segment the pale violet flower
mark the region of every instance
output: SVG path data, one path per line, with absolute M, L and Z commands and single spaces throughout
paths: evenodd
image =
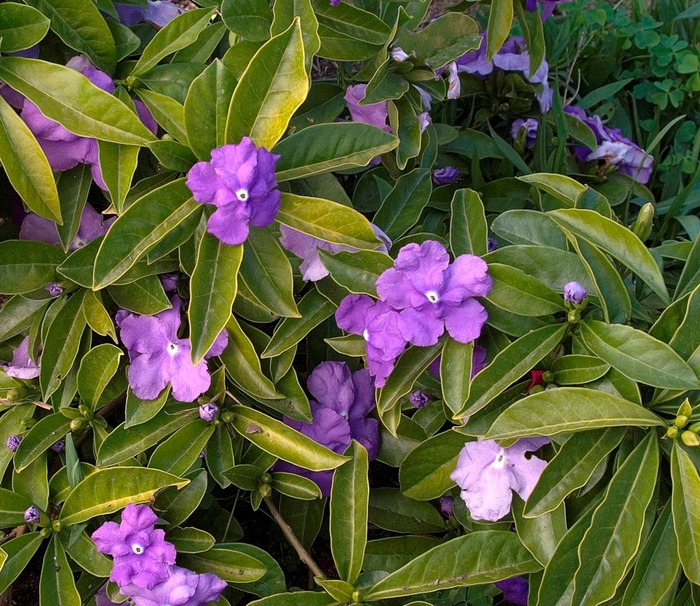
M 511 135 L 514 140 L 518 141 L 522 141 L 523 147 L 528 148 L 534 147 L 536 140 L 539 123 L 536 119 L 532 118 L 524 119 L 520 118 L 513 121 L 511 128 Z
M 147 7 L 131 4 L 113 3 L 122 24 L 130 27 L 139 23 L 146 22 L 159 28 L 163 27 L 184 11 L 174 3 L 167 0 L 147 0 Z
M 537 457 L 525 455 L 549 443 L 549 438 L 543 437 L 521 439 L 508 448 L 501 447 L 496 441 L 479 439 L 475 442 L 467 442 L 460 453 L 456 468 L 449 477 L 461 488 L 461 496 L 474 520 L 485 520 L 495 522 L 510 513 L 513 490 L 525 501 L 529 497 L 547 463 Z
M 217 418 L 219 411 L 219 407 L 212 403 L 207 403 L 199 406 L 199 415 L 201 419 L 207 422 L 212 422 Z
M 75 237 L 69 246 L 69 251 L 74 251 L 84 246 L 98 237 L 105 235 L 112 223 L 116 220 L 116 216 L 108 217 L 96 211 L 90 204 L 86 204 L 82 212 L 79 227 Z M 28 213 L 22 222 L 19 235 L 19 239 L 38 241 L 60 246 L 61 244 L 56 225 L 53 221 L 32 213 Z
M 359 103 L 365 98 L 367 84 L 349 85 L 346 91 L 345 98 L 351 117 L 354 122 L 361 122 L 373 125 L 386 131 L 391 133 L 391 128 L 387 125 L 388 117 L 388 101 L 382 101 L 374 104 L 362 105 Z
M 423 133 L 432 122 L 432 119 L 429 112 L 423 112 L 417 115 L 419 126 L 420 132 Z
M 451 184 L 457 181 L 460 173 L 457 168 L 451 166 L 448 166 L 432 171 L 432 180 L 434 184 L 439 186 Z
M 218 600 L 228 584 L 213 573 L 197 574 L 187 569 L 172 565 L 167 567 L 167 579 L 152 588 L 145 588 L 132 583 L 120 586 L 120 592 L 134 601 L 135 606 L 204 606 Z
M 574 280 L 564 285 L 563 291 L 564 293 L 564 301 L 571 302 L 576 304 L 580 304 L 587 295 L 587 292 L 584 286 Z
M 31 524 L 39 522 L 41 517 L 41 513 L 36 506 L 32 505 L 24 512 L 24 518 L 27 523 Z
M 0 363 L 8 376 L 24 380 L 33 379 L 39 377 L 40 371 L 39 360 L 32 360 L 29 355 L 29 337 L 27 336 L 22 341 L 18 347 L 13 352 L 12 361 Z

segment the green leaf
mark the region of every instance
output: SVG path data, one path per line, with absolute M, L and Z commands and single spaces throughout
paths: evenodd
M 299 317 L 299 312 L 296 305 L 293 292 L 294 288 L 292 269 L 288 259 L 280 245 L 279 240 L 270 230 L 251 230 L 244 245 L 244 252 L 240 272 L 240 281 L 245 283 L 249 291 L 255 295 L 256 303 L 268 309 L 277 315 L 285 317 Z
M 316 290 L 310 290 L 301 300 L 298 307 L 300 318 L 286 318 L 278 324 L 269 343 L 262 353 L 260 358 L 270 358 L 278 356 L 296 345 L 318 325 L 333 314 L 335 310 L 335 306 Z
M 169 134 L 183 144 L 187 145 L 189 142 L 189 137 L 186 132 L 184 106 L 175 99 L 167 95 L 143 88 L 136 91 L 139 97 L 143 102 L 152 114 L 157 123 Z M 167 141 L 159 140 L 151 143 L 150 148 L 156 154 L 161 143 L 173 143 L 173 141 Z
M 310 73 L 314 58 L 320 47 L 321 43 L 318 33 L 318 22 L 312 6 L 311 0 L 292 0 L 288 2 L 275 2 L 273 8 L 273 21 L 270 30 L 271 35 L 277 35 L 289 27 L 297 16 L 300 18 L 305 57 L 306 71 Z
M 450 479 L 450 474 L 455 470 L 459 454 L 467 440 L 464 435 L 453 431 L 444 431 L 424 441 L 406 455 L 399 469 L 399 480 L 402 493 L 407 497 L 423 501 L 437 498 L 441 496 L 454 485 L 454 481 Z
M 29 532 L 11 539 L 2 545 L 2 550 L 7 556 L 0 571 L 0 592 L 4 593 L 7 589 L 26 567 L 43 542 L 44 536 L 38 532 Z
M 208 161 L 212 149 L 225 145 L 225 131 L 229 105 L 236 85 L 236 79 L 230 71 L 219 59 L 215 59 L 191 84 L 184 105 L 184 123 L 188 141 L 195 155 L 202 161 Z
M 550 369 L 554 374 L 553 382 L 558 385 L 577 385 L 587 383 L 600 378 L 606 374 L 611 366 L 594 356 L 580 355 L 575 354 L 573 355 L 566 355 L 559 357 L 554 360 Z
M 82 336 L 86 326 L 86 321 L 82 309 L 82 304 L 85 290 L 71 296 L 67 303 L 62 307 L 51 324 L 45 338 L 40 367 L 40 383 L 44 400 L 48 399 L 58 388 L 63 379 L 68 375 L 76 359 L 80 345 Z
M 538 482 L 527 500 L 524 511 L 524 517 L 536 517 L 556 509 L 570 493 L 586 484 L 600 463 L 621 441 L 625 432 L 625 427 L 612 427 L 607 429 L 584 431 L 572 434 L 564 443 L 553 459 L 549 462 L 542 473 Z
M 569 177 L 561 174 L 543 173 L 537 173 L 518 177 L 518 179 L 527 183 L 535 186 L 545 192 L 550 194 L 570 207 L 574 207 L 579 196 L 585 192 L 588 187 Z
M 324 592 L 314 591 L 296 591 L 289 593 L 281 593 L 250 602 L 250 606 L 332 606 L 336 603 L 333 597 Z
M 5 528 L 13 525 L 24 524 L 24 512 L 32 505 L 32 501 L 28 497 L 13 491 L 2 488 L 0 488 L 0 522 Z
M 369 491 L 367 450 L 354 439 L 345 454 L 353 458 L 337 468 L 333 478 L 330 499 L 329 528 L 331 549 L 336 568 L 341 579 L 352 585 L 361 572 L 367 535 Z
M 222 18 L 228 29 L 244 39 L 256 42 L 264 42 L 270 38 L 270 29 L 273 15 L 269 3 L 264 0 L 223 0 L 220 10 Z
M 490 7 L 487 29 L 488 33 L 487 40 L 487 48 L 486 57 L 487 61 L 491 61 L 494 55 L 500 50 L 510 33 L 514 13 L 513 0 L 494 0 Z
M 173 528 L 168 531 L 166 535 L 166 540 L 172 543 L 175 547 L 178 553 L 198 553 L 206 551 L 212 548 L 215 544 L 215 540 L 213 536 L 207 532 L 194 527 L 188 527 L 184 528 Z
M 183 557 L 183 562 L 188 568 L 201 573 L 213 573 L 228 582 L 249 583 L 257 580 L 263 577 L 267 571 L 263 563 L 254 557 L 238 549 L 236 544 L 221 544 L 203 553 L 191 554 Z
M 99 289 L 115 282 L 122 276 L 144 255 L 191 215 L 202 207 L 193 200 L 191 191 L 186 187 L 184 179 L 179 179 L 149 192 L 134 203 L 113 223 L 101 244 L 94 262 L 94 288 Z
M 412 499 L 403 495 L 397 488 L 375 488 L 370 492 L 369 513 L 369 522 L 385 530 L 401 533 L 421 533 L 442 532 L 445 528 L 445 522 L 441 515 L 434 506 L 429 503 Z
M 554 220 L 561 227 L 577 236 L 581 236 L 610 254 L 617 260 L 634 272 L 667 304 L 670 302 L 662 274 L 648 249 L 644 245 L 632 231 L 592 210 L 574 209 L 563 209 L 549 212 L 548 216 Z
M 376 280 L 382 273 L 393 266 L 393 259 L 385 253 L 376 251 L 359 251 L 355 252 L 341 251 L 334 254 L 319 248 L 318 252 L 321 260 L 335 282 L 355 294 L 366 294 L 376 297 Z
M 391 192 L 386 196 L 374 217 L 373 222 L 378 226 L 394 241 L 416 224 L 423 210 L 428 203 L 432 192 L 432 185 L 429 169 L 419 168 L 400 176 Z
M 339 122 L 333 123 L 312 125 L 285 138 L 275 145 L 272 152 L 281 156 L 276 166 L 276 177 L 279 182 L 305 177 L 323 172 L 344 170 L 356 167 L 367 166 L 372 159 L 397 147 L 400 139 L 375 126 L 357 122 Z
M 408 536 L 396 536 L 368 541 L 366 546 L 363 570 L 370 572 L 379 571 L 394 572 L 417 557 L 440 544 L 440 540 L 433 537 L 416 535 L 416 536 L 406 535 Z
M 422 135 L 418 118 L 415 109 L 409 101 L 407 97 L 402 97 L 389 104 L 389 121 L 393 132 L 397 133 L 400 141 L 396 153 L 396 159 L 397 165 L 401 170 L 405 169 L 410 159 L 415 158 L 420 154 L 421 148 L 421 141 Z
M 47 159 L 28 126 L 4 99 L 0 99 L 0 159 L 12 186 L 31 210 L 41 216 L 60 223 L 62 222 L 61 209 L 55 181 Z M 9 4 L 0 4 L 0 12 L 5 7 Z
M 129 467 L 112 467 L 107 469 L 99 469 L 80 482 L 69 494 L 60 513 L 59 520 L 63 526 L 75 525 L 101 515 L 113 514 L 130 503 L 136 504 L 146 502 L 159 490 L 168 486 L 185 487 L 190 481 L 159 470 Z
M 74 561 L 83 569 L 90 574 L 94 576 L 106 578 L 110 575 L 113 564 L 112 560 L 108 558 L 97 550 L 95 544 L 88 536 L 86 532 L 80 532 L 75 536 L 71 533 L 60 533 L 56 535 L 60 540 L 64 548 L 73 561 Z
M 19 296 L 14 296 L 7 300 L 0 309 L 0 342 L 4 342 L 10 338 L 19 334 L 36 322 L 42 317 L 49 300 L 39 300 L 29 299 Z
M 688 365 L 671 347 L 641 331 L 625 325 L 610 325 L 594 320 L 586 320 L 580 323 L 582 337 L 585 344 L 593 353 L 632 380 L 662 388 L 675 389 L 697 389 L 700 385 L 698 378 Z
M 478 193 L 470 189 L 460 189 L 454 193 L 451 204 L 450 245 L 453 255 L 470 254 L 480 256 L 485 255 L 488 251 L 487 239 L 488 229 L 484 212 L 484 206 Z
M 26 435 L 21 442 L 15 453 L 14 460 L 14 465 L 16 472 L 20 472 L 26 468 L 52 445 L 64 437 L 69 431 L 70 419 L 59 413 L 53 413 L 43 418 L 34 425 Z
M 51 28 L 67 46 L 88 56 L 97 68 L 110 74 L 114 72 L 117 60 L 117 54 L 114 40 L 105 20 L 94 3 L 89 0 L 30 0 L 26 2 L 40 11 L 51 20 Z
M 313 471 L 319 471 L 337 468 L 349 458 L 336 454 L 320 444 L 289 427 L 283 423 L 260 412 L 242 405 L 234 405 L 231 409 L 234 414 L 233 426 L 241 435 L 266 452 L 291 463 Z
M 617 586 L 622 582 L 630 562 L 639 549 L 644 523 L 645 512 L 653 496 L 658 472 L 659 452 L 656 433 L 652 430 L 648 435 L 625 460 L 611 480 L 602 502 L 593 514 L 591 524 L 578 548 L 580 565 L 574 578 L 574 592 L 572 603 L 588 606 L 601 604 L 614 596 Z
M 0 7 L 0 50 L 3 54 L 27 49 L 41 41 L 49 30 L 50 20 L 39 11 L 29 6 L 12 2 L 5 2 Z
M 313 237 L 329 242 L 364 250 L 375 250 L 381 243 L 377 238 L 369 221 L 361 214 L 349 207 L 326 199 L 303 196 L 283 192 L 281 198 L 281 206 L 275 218 L 278 222 Z
M 143 146 L 156 138 L 143 124 L 135 113 L 126 105 L 114 96 L 94 85 L 81 73 L 70 68 L 40 60 L 18 57 L 2 56 L 0 60 L 0 78 L 12 87 L 35 103 L 46 117 L 57 121 L 74 134 L 122 144 Z
M 4 294 L 21 294 L 31 292 L 40 288 L 56 279 L 55 269 L 65 258 L 65 254 L 57 247 L 46 243 L 27 240 L 7 240 L 0 243 L 0 291 Z
M 207 492 L 208 474 L 205 469 L 199 469 L 182 476 L 191 482 L 182 489 L 168 488 L 158 493 L 155 504 L 159 511 L 164 513 L 160 516 L 166 519 L 171 527 L 177 526 L 186 520 L 197 508 Z
M 140 147 L 131 145 L 124 145 L 103 141 L 98 141 L 99 155 L 99 165 L 110 168 L 103 172 L 103 178 L 109 192 L 115 208 L 121 211 L 132 182 L 137 165 Z
M 102 302 L 99 292 L 86 291 L 83 303 L 83 310 L 87 323 L 94 332 L 102 336 L 110 336 L 114 342 L 118 341 L 112 319 L 109 315 Z
M 427 593 L 456 587 L 469 586 L 493 582 L 517 575 L 537 571 L 540 566 L 512 532 L 504 531 L 480 531 L 450 540 L 416 558 L 408 564 L 377 583 L 365 594 L 364 599 L 370 601 Z
M 471 382 L 470 396 L 463 411 L 459 413 L 458 418 L 465 418 L 480 410 L 515 381 L 532 368 L 556 346 L 564 335 L 566 327 L 562 325 L 552 325 L 533 330 L 504 348 L 485 369 L 478 373 Z
M 82 601 L 75 584 L 75 580 L 62 544 L 57 533 L 51 537 L 50 545 L 44 555 L 39 586 L 39 598 L 41 604 L 50 604 L 58 606 L 81 606 Z
M 176 51 L 184 48 L 195 41 L 199 35 L 207 26 L 214 12 L 215 8 L 200 8 L 186 11 L 171 21 L 157 33 L 146 47 L 130 74 L 135 77 L 141 76 L 158 64 L 160 60 Z
M 198 364 L 203 359 L 227 324 L 230 318 L 237 289 L 237 275 L 243 256 L 243 246 L 230 246 L 221 242 L 217 237 L 205 232 L 200 241 L 196 265 L 190 281 L 190 302 L 188 310 L 188 316 L 190 328 L 191 358 L 193 364 Z
M 294 498 L 294 499 L 307 500 L 322 499 L 322 494 L 320 488 L 311 480 L 302 476 L 293 473 L 281 472 L 274 472 L 272 475 L 272 488 L 284 495 Z
M 661 418 L 639 405 L 610 394 L 582 387 L 564 387 L 532 394 L 514 403 L 499 416 L 487 433 L 486 438 L 500 440 L 510 438 L 530 436 L 547 436 L 599 428 L 623 426 L 647 427 L 667 425 Z
M 562 249 L 566 249 L 567 241 L 565 236 L 552 220 L 545 214 L 539 211 L 523 209 L 513 209 L 500 214 L 491 222 L 491 229 L 495 234 L 516 245 L 538 245 Z
M 149 459 L 148 467 L 160 469 L 178 476 L 183 476 L 198 459 L 209 439 L 214 432 L 215 426 L 200 419 L 195 419 L 179 429 L 168 438 L 160 443 Z
M 119 307 L 143 315 L 154 315 L 172 307 L 171 303 L 164 290 L 157 275 L 147 276 L 126 284 L 120 285 L 112 284 L 107 290 L 110 296 Z
M 63 220 L 63 224 L 56 227 L 64 252 L 69 250 L 77 235 L 89 192 L 93 182 L 90 166 L 86 164 L 80 164 L 71 170 L 60 172 L 57 177 L 56 182 Z
M 462 410 L 469 398 L 472 369 L 472 361 L 474 346 L 474 342 L 463 344 L 448 337 L 443 348 L 440 364 L 440 375 L 443 400 L 454 414 Z
M 671 497 L 674 529 L 678 544 L 678 553 L 683 570 L 687 578 L 697 585 L 700 581 L 700 528 L 700 503 L 696 497 L 700 488 L 700 476 L 692 459 L 677 442 L 674 442 L 671 455 L 671 473 L 673 488 Z
M 493 281 L 493 285 L 486 299 L 503 310 L 520 315 L 537 317 L 557 313 L 566 309 L 562 297 L 537 279 L 514 267 L 490 262 L 488 266 L 488 272 Z
M 231 99 L 226 126 L 226 142 L 237 143 L 245 136 L 250 137 L 257 146 L 271 149 L 283 135 L 292 116 L 306 98 L 309 84 L 304 62 L 304 50 L 299 18 L 295 18 L 293 24 L 286 30 L 266 42 L 252 59 L 240 79 Z

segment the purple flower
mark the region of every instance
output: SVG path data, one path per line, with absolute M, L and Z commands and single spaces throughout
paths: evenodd
M 6 442 L 6 448 L 12 452 L 16 452 L 17 449 L 23 438 L 16 434 L 11 434 L 8 438 Z
M 529 11 L 533 12 L 537 11 L 537 2 L 543 6 L 543 10 L 541 16 L 542 23 L 552 14 L 557 4 L 570 2 L 572 0 L 525 0 L 525 9 Z
M 387 125 L 388 115 L 388 102 L 384 101 L 372 104 L 364 105 L 359 104 L 366 96 L 367 84 L 349 85 L 344 97 L 351 115 L 353 122 L 361 122 L 373 125 L 386 131 L 391 133 L 391 128 Z
M 425 131 L 428 125 L 432 123 L 432 119 L 429 112 L 423 112 L 417 115 L 419 127 L 421 134 Z
M 304 281 L 317 281 L 329 275 L 328 271 L 321 261 L 318 248 L 334 253 L 342 251 L 354 251 L 358 249 L 348 246 L 335 244 L 315 238 L 284 225 L 280 225 L 280 244 L 298 257 L 303 259 L 300 268 Z M 379 227 L 372 225 L 374 232 L 383 243 L 376 250 L 387 253 L 392 241 Z
M 56 297 L 63 293 L 63 288 L 56 282 L 52 282 L 46 285 L 45 285 L 44 289 L 48 292 L 51 297 Z
M 121 524 L 106 522 L 91 535 L 99 552 L 111 555 L 115 559 L 110 579 L 120 586 L 131 585 L 142 588 L 151 589 L 167 580 L 169 576 L 168 566 L 175 563 L 176 550 L 173 545 L 165 540 L 164 530 L 154 530 L 158 518 L 148 506 L 128 504 L 122 514 Z
M 488 237 L 487 240 L 487 252 L 492 252 L 498 249 L 498 241 L 493 237 Z
M 587 295 L 587 292 L 584 286 L 574 280 L 564 285 L 563 291 L 564 293 L 564 301 L 571 302 L 576 304 L 580 304 Z
M 309 376 L 307 383 L 308 390 L 317 401 L 311 401 L 312 423 L 305 423 L 284 417 L 284 423 L 337 453 L 344 453 L 353 438 L 361 443 L 367 451 L 370 462 L 375 458 L 379 448 L 379 428 L 378 421 L 367 416 L 375 408 L 374 387 L 373 381 L 368 370 L 364 368 L 352 374 L 346 363 L 327 361 L 318 365 Z M 329 496 L 333 471 L 312 472 L 280 460 L 275 466 L 276 471 L 288 471 L 308 477 L 318 484 L 324 496 Z
M 8 376 L 25 380 L 37 378 L 40 372 L 39 360 L 33 361 L 29 356 L 29 337 L 27 336 L 13 352 L 12 362 L 6 363 L 0 363 Z
M 24 520 L 28 523 L 36 523 L 40 521 L 41 515 L 40 510 L 35 506 L 33 505 L 27 509 L 24 513 Z
M 386 379 L 392 371 L 396 360 L 406 347 L 406 341 L 399 328 L 399 314 L 387 304 L 381 301 L 376 301 L 366 295 L 348 295 L 342 301 L 335 314 L 336 322 L 341 329 L 351 333 L 360 335 L 365 339 L 367 364 L 370 374 L 375 377 L 376 386 L 381 388 L 385 385 Z
M 161 274 L 159 277 L 161 284 L 163 288 L 166 293 L 176 291 L 178 286 L 178 275 L 174 273 L 170 273 L 166 274 Z
M 585 111 L 580 108 L 572 106 L 566 106 L 565 112 L 579 119 L 591 129 L 595 135 L 598 146 L 595 151 L 583 146 L 574 146 L 574 152 L 578 159 L 583 162 L 602 160 L 608 165 L 613 165 L 617 167 L 618 171 L 631 177 L 640 183 L 644 184 L 648 182 L 651 176 L 654 157 L 649 155 L 636 144 L 622 135 L 620 129 L 612 129 L 605 126 L 598 115 L 588 116 Z
M 205 360 L 193 366 L 190 356 L 191 345 L 188 339 L 181 339 L 176 335 L 181 323 L 180 313 L 181 301 L 177 295 L 172 298 L 173 307 L 153 316 L 139 316 L 129 313 L 121 314 L 117 320 L 120 329 L 122 341 L 128 350 L 130 362 L 127 374 L 130 386 L 137 397 L 147 400 L 155 399 L 169 382 L 172 386 L 172 394 L 175 399 L 182 402 L 191 402 L 210 387 L 210 378 Z
M 409 401 L 415 408 L 420 409 L 424 408 L 429 403 L 430 399 L 429 395 L 424 392 L 420 390 L 412 391 L 409 397 Z
M 437 241 L 429 240 L 421 244 L 410 243 L 401 249 L 395 261 L 394 267 L 383 272 L 376 282 L 377 291 L 381 300 L 400 312 L 398 322 L 401 333 L 408 342 L 418 346 L 434 345 L 445 330 L 456 341 L 465 343 L 475 340 L 480 334 L 487 317 L 486 310 L 473 296 L 487 296 L 493 282 L 487 273 L 487 264 L 475 255 L 460 255 L 450 264 L 449 255 L 443 245 Z
M 534 147 L 536 140 L 539 122 L 533 118 L 524 119 L 520 118 L 514 121 L 511 128 L 511 135 L 514 140 L 520 140 L 524 141 L 524 147 L 529 148 Z
M 276 189 L 275 166 L 280 156 L 270 153 L 266 148 L 258 148 L 249 137 L 244 137 L 239 144 L 231 144 L 212 150 L 210 162 L 199 162 L 190 169 L 186 183 L 192 192 L 195 200 L 201 203 L 215 205 L 217 209 L 208 220 L 207 231 L 229 246 L 244 243 L 249 233 L 249 225 L 262 228 L 272 223 L 280 206 L 280 192 Z
M 445 66 L 448 74 L 448 89 L 446 95 L 447 99 L 458 99 L 461 94 L 461 83 L 459 77 L 459 70 L 455 61 L 452 61 Z
M 483 347 L 475 344 L 472 356 L 472 362 L 470 378 L 472 378 L 487 366 L 486 362 L 487 350 Z M 440 372 L 441 356 L 439 356 L 428 366 L 428 371 L 440 380 Z
M 524 500 L 528 498 L 537 482 L 547 462 L 533 456 L 526 456 L 526 452 L 532 452 L 549 443 L 549 439 L 545 437 L 520 439 L 512 447 L 502 448 L 495 440 L 484 440 L 480 438 L 477 442 L 467 442 L 459 455 L 457 466 L 450 476 L 461 488 L 461 495 L 474 520 L 498 521 L 509 513 L 512 500 L 511 488 Z
M 218 406 L 212 403 L 207 403 L 199 406 L 199 415 L 201 419 L 207 422 L 212 422 L 217 418 L 219 410 Z
M 51 450 L 57 453 L 63 452 L 65 449 L 65 442 L 62 438 L 50 446 Z
M 208 360 L 209 359 L 221 355 L 226 348 L 228 344 L 228 334 L 224 328 L 219 334 L 216 338 L 214 342 L 207 353 L 205 354 L 204 359 Z
M 127 584 L 120 587 L 120 593 L 132 599 L 137 606 L 203 606 L 213 601 L 217 601 L 228 584 L 212 573 L 197 574 L 189 570 L 175 566 L 168 566 L 167 571 L 167 578 L 162 582 L 151 588 L 133 584 Z
M 146 22 L 159 28 L 163 27 L 183 12 L 182 9 L 172 2 L 165 0 L 158 0 L 154 1 L 148 0 L 148 6 L 146 7 L 128 4 L 115 3 L 114 6 L 120 18 L 121 23 L 130 27 L 142 22 Z
M 506 602 L 519 606 L 527 606 L 528 600 L 529 585 L 528 580 L 521 576 L 518 576 L 496 582 L 495 586 L 503 591 L 503 597 Z
M 440 510 L 442 514 L 448 517 L 453 516 L 453 497 L 448 495 L 448 496 L 441 497 L 440 502 Z
M 96 606 L 119 606 L 119 604 L 112 602 L 107 594 L 106 589 L 106 585 L 103 586 L 98 592 L 95 597 Z
M 459 170 L 451 166 L 447 166 L 436 170 L 432 174 L 432 179 L 434 184 L 440 186 L 455 183 L 459 178 Z
M 79 228 L 74 239 L 69 247 L 69 251 L 74 251 L 106 233 L 111 225 L 116 220 L 116 216 L 108 218 L 95 210 L 90 204 L 86 204 L 82 213 Z M 57 230 L 56 224 L 50 220 L 33 213 L 28 213 L 22 222 L 19 235 L 19 239 L 38 241 L 61 246 L 61 242 Z

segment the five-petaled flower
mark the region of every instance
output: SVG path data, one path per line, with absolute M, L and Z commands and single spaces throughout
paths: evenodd
M 249 137 L 243 137 L 240 143 L 226 145 L 211 151 L 211 161 L 197 163 L 190 169 L 186 183 L 197 202 L 215 205 L 217 209 L 208 220 L 207 231 L 227 245 L 242 244 L 247 238 L 250 225 L 260 228 L 270 225 L 274 220 L 280 205 L 281 193 L 276 187 L 275 166 L 280 156 L 258 147 Z
M 509 513 L 512 500 L 512 488 L 524 501 L 529 497 L 547 463 L 535 456 L 526 456 L 526 453 L 535 451 L 550 442 L 547 437 L 521 439 L 508 448 L 501 447 L 496 441 L 479 439 L 475 442 L 467 442 L 460 453 L 456 468 L 449 477 L 461 487 L 461 496 L 474 520 L 498 521 Z

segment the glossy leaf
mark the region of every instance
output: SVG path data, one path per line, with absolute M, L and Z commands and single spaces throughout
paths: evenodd
M 493 286 L 487 297 L 488 301 L 507 311 L 524 316 L 543 316 L 565 310 L 562 297 L 538 280 L 516 268 L 491 262 L 488 266 L 488 272 L 493 280 Z
M 0 523 L 7 527 L 24 523 L 24 512 L 33 504 L 30 498 L 16 491 L 0 488 Z
M 283 135 L 293 114 L 305 99 L 308 89 L 308 78 L 306 73 L 304 51 L 300 22 L 296 18 L 294 23 L 285 31 L 272 38 L 259 50 L 251 60 L 248 67 L 241 77 L 231 99 L 226 126 L 226 142 L 237 143 L 244 136 L 250 137 L 258 146 L 271 149 Z
M 491 224 L 492 231 L 497 235 L 516 245 L 542 245 L 562 249 L 566 249 L 566 237 L 551 219 L 547 215 L 537 211 L 526 209 L 513 209 L 498 215 Z
M 429 201 L 432 190 L 432 184 L 429 170 L 420 168 L 400 176 L 392 190 L 386 197 L 372 220 L 393 240 L 397 239 L 417 223 L 421 213 Z
M 200 419 L 195 419 L 182 427 L 160 443 L 151 456 L 148 467 L 159 469 L 182 477 L 198 459 L 209 439 L 214 432 L 215 426 Z
M 341 251 L 334 254 L 319 248 L 319 255 L 323 264 L 329 272 L 334 281 L 351 292 L 357 294 L 367 294 L 376 297 L 376 280 L 383 272 L 393 266 L 393 261 L 388 254 L 376 251 L 359 251 L 355 252 Z
M 189 140 L 185 127 L 185 117 L 183 105 L 168 95 L 156 92 L 146 89 L 138 89 L 137 94 L 149 110 L 158 124 L 169 134 L 183 144 L 188 144 Z M 154 142 L 150 145 L 151 150 L 157 153 L 159 145 L 168 141 L 159 140 Z
M 0 592 L 4 593 L 7 589 L 26 567 L 43 542 L 44 536 L 38 532 L 29 532 L 11 539 L 2 545 L 2 549 L 7 557 L 0 571 Z
M 61 524 L 66 526 L 75 525 L 101 515 L 107 515 L 118 511 L 130 503 L 140 503 L 148 501 L 157 491 L 168 486 L 185 487 L 189 481 L 156 469 L 125 467 L 112 467 L 107 469 L 100 469 L 85 478 L 72 490 L 66 499 L 59 517 Z
M 272 474 L 272 488 L 284 495 L 297 499 L 306 500 L 322 499 L 322 494 L 320 489 L 312 480 L 296 474 L 284 472 L 276 472 Z
M 256 42 L 269 40 L 272 15 L 269 3 L 264 0 L 224 0 L 221 4 L 221 16 L 228 29 L 244 39 Z
M 29 327 L 42 316 L 49 301 L 28 299 L 20 296 L 14 296 L 8 299 L 0 309 L 0 342 L 3 342 L 10 338 L 19 334 Z
M 613 395 L 581 387 L 563 387 L 561 388 L 532 394 L 512 404 L 493 424 L 486 435 L 487 439 L 500 439 L 531 436 L 547 436 L 599 428 L 622 426 L 653 427 L 667 425 L 660 417 L 638 405 Z
M 273 21 L 270 30 L 271 35 L 276 35 L 282 32 L 290 26 L 296 17 L 300 18 L 302 37 L 304 45 L 306 70 L 310 73 L 314 58 L 320 47 L 321 43 L 318 33 L 318 22 L 312 6 L 311 0 L 292 0 L 288 2 L 275 2 L 273 8 Z
M 494 0 L 490 7 L 488 24 L 487 28 L 488 34 L 486 41 L 487 45 L 486 57 L 489 62 L 503 45 L 510 32 L 514 13 L 513 0 Z
M 460 189 L 454 193 L 451 204 L 450 245 L 453 255 L 469 254 L 483 256 L 488 252 L 487 239 L 488 230 L 482 201 L 478 193 L 470 189 Z
M 556 358 L 553 362 L 551 368 L 553 375 L 553 382 L 558 385 L 577 385 L 591 382 L 602 377 L 609 369 L 611 366 L 594 356 L 580 355 L 574 354 L 572 355 L 566 355 Z
M 252 556 L 238 550 L 235 544 L 220 545 L 203 553 L 189 554 L 182 558 L 185 565 L 196 572 L 205 573 L 213 573 L 228 582 L 248 583 L 259 579 L 267 572 L 264 564 Z
M 455 415 L 463 409 L 469 397 L 471 376 L 473 366 L 472 362 L 474 346 L 473 342 L 465 344 L 458 342 L 449 337 L 445 342 L 442 352 L 440 364 L 440 374 L 443 400 Z
M 403 495 L 397 488 L 375 488 L 370 492 L 369 515 L 369 522 L 385 530 L 401 533 L 423 533 L 440 532 L 444 530 L 445 526 L 444 520 L 439 512 L 429 503 L 412 499 Z
M 97 551 L 95 544 L 88 536 L 86 532 L 81 532 L 74 536 L 73 533 L 61 533 L 55 536 L 61 541 L 62 545 L 72 560 L 76 562 L 80 567 L 94 576 L 105 578 L 109 576 L 113 565 L 112 560 L 108 558 L 103 554 Z M 73 538 L 73 542 L 69 541 Z
M 107 291 L 112 299 L 120 308 L 142 315 L 154 315 L 172 307 L 172 303 L 166 294 L 157 275 L 149 275 L 125 284 L 114 284 L 108 287 Z
M 545 514 L 531 518 L 523 517 L 524 502 L 515 494 L 511 508 L 518 535 L 523 543 L 543 567 L 551 560 L 558 544 L 565 534 L 567 530 L 566 510 L 564 504 Z
M 697 539 L 700 534 L 700 503 L 696 497 L 700 488 L 700 476 L 692 459 L 679 444 L 674 443 L 671 455 L 671 475 L 673 486 L 671 499 L 672 505 L 674 531 L 678 542 L 678 553 L 684 573 L 689 580 L 697 585 L 700 580 L 700 543 Z
M 479 531 L 446 542 L 421 555 L 405 566 L 381 580 L 364 595 L 366 600 L 376 600 L 420 594 L 458 587 L 487 583 L 538 570 L 540 566 L 520 542 L 515 534 L 507 531 Z
M 0 291 L 4 294 L 21 294 L 31 292 L 41 288 L 56 279 L 55 269 L 65 258 L 64 254 L 58 247 L 45 243 L 26 240 L 7 240 L 0 243 Z
M 363 569 L 367 571 L 379 571 L 394 572 L 425 552 L 439 545 L 441 541 L 433 537 L 418 535 L 407 535 L 403 536 L 396 536 L 367 541 Z
M 43 418 L 36 423 L 26 435 L 15 452 L 14 462 L 15 470 L 19 473 L 26 468 L 38 457 L 66 435 L 69 431 L 70 419 L 59 413 L 53 413 Z
M 184 476 L 190 483 L 182 489 L 168 488 L 158 493 L 155 503 L 159 510 L 164 512 L 162 517 L 167 520 L 171 527 L 177 526 L 186 520 L 197 508 L 207 492 L 208 475 L 205 469 L 198 469 Z
M 700 381 L 691 368 L 687 364 L 671 347 L 641 331 L 629 326 L 619 325 L 610 325 L 594 320 L 586 320 L 581 323 L 581 335 L 586 346 L 596 355 L 632 380 L 662 388 L 675 389 L 697 389 L 700 385 Z
M 75 580 L 62 544 L 58 534 L 52 536 L 47 552 L 44 555 L 39 586 L 40 603 L 61 606 L 81 606 L 82 601 L 75 584 Z
M 565 175 L 548 173 L 537 173 L 518 177 L 520 180 L 535 186 L 558 199 L 566 205 L 574 208 L 577 198 L 588 188 L 572 178 Z
M 166 540 L 172 543 L 175 547 L 178 553 L 200 553 L 208 550 L 215 545 L 215 538 L 208 533 L 195 527 L 188 527 L 184 528 L 173 528 L 168 531 L 166 535 Z
M 250 602 L 251 606 L 331 606 L 336 603 L 334 598 L 324 592 L 312 591 L 299 591 L 291 593 L 281 593 Z
M 397 147 L 399 140 L 394 136 L 375 126 L 358 122 L 338 122 L 312 125 L 283 139 L 271 151 L 281 156 L 276 166 L 276 177 L 279 182 L 305 177 L 324 172 L 343 170 L 367 165 L 372 159 Z
M 0 5 L 0 51 L 8 53 L 27 49 L 41 41 L 49 30 L 50 20 L 40 12 L 30 6 L 12 2 L 7 2 Z

